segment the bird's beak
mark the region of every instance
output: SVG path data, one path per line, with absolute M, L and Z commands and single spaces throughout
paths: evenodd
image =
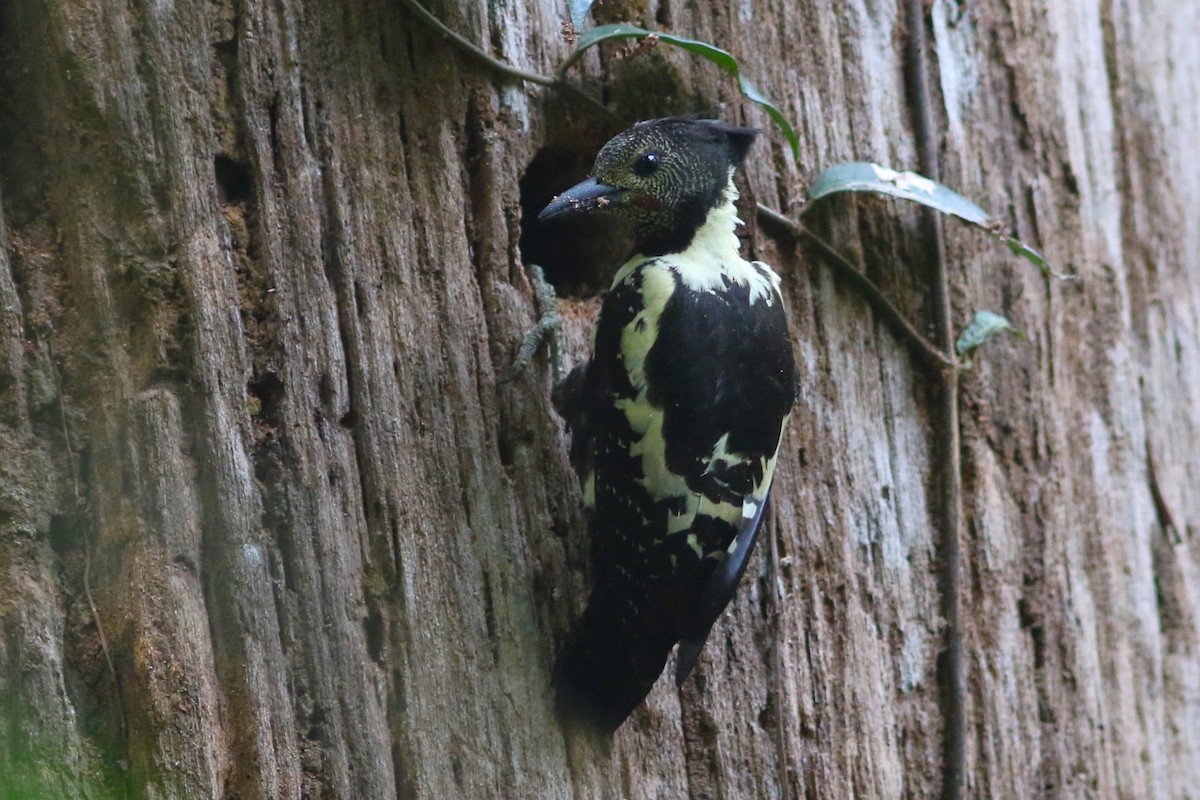
M 594 178 L 589 178 L 558 195 L 538 214 L 538 220 L 542 221 L 602 210 L 620 205 L 625 190 L 599 182 Z

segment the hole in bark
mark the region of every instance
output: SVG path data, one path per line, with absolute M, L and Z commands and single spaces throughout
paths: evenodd
M 384 663 L 383 654 L 385 635 L 385 627 L 382 615 L 377 608 L 373 608 L 367 615 L 364 626 L 368 653 L 371 659 L 378 663 Z
M 404 114 L 397 112 L 397 131 L 402 149 L 407 150 L 409 146 L 409 138 Z
M 632 248 L 632 240 L 623 226 L 614 218 L 592 215 L 544 223 L 538 223 L 537 216 L 556 195 L 587 177 L 602 141 L 578 141 L 569 146 L 558 144 L 544 146 L 531 161 L 520 181 L 521 213 L 520 251 L 525 264 L 539 264 L 559 295 L 579 297 L 593 296 L 607 289 L 616 270 Z
M 247 165 L 240 163 L 225 155 L 219 154 L 214 159 L 214 173 L 217 184 L 224 202 L 234 204 L 247 202 L 252 198 L 253 184 L 251 171 Z
M 1063 176 L 1063 183 L 1067 191 L 1074 197 L 1078 198 L 1079 194 L 1078 181 L 1069 163 L 1065 161 L 1062 162 Z
M 1045 664 L 1045 629 L 1040 625 L 1036 625 L 1030 628 L 1030 634 L 1034 647 L 1034 669 L 1039 671 L 1043 669 Z
M 507 468 L 513 466 L 514 458 L 514 447 L 508 431 L 503 429 L 499 432 L 498 439 L 498 450 L 499 456 L 502 466 Z
M 79 539 L 79 529 L 77 525 L 72 523 L 71 519 L 66 515 L 56 514 L 51 516 L 48 535 L 51 548 L 60 558 L 64 558 L 65 554 L 76 545 Z
M 769 692 L 766 699 L 766 703 L 759 713 L 756 719 L 761 730 L 774 732 L 777 728 L 777 713 L 774 696 Z
M 279 408 L 283 400 L 285 392 L 284 386 L 275 373 L 267 372 L 257 379 L 248 383 L 247 388 L 248 393 L 259 401 L 260 406 L 258 416 L 265 422 L 272 424 L 277 424 Z
M 182 567 L 193 575 L 198 575 L 198 567 L 194 560 L 189 556 L 185 554 L 180 554 L 175 556 L 172 560 L 173 563 Z

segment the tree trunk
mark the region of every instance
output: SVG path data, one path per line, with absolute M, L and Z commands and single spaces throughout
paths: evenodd
M 498 383 L 536 311 L 523 262 L 536 254 L 559 284 L 569 362 L 584 357 L 599 279 L 571 272 L 572 260 L 615 267 L 608 249 L 554 240 L 523 222 L 536 205 L 582 176 L 613 123 L 561 92 L 500 75 L 391 2 L 8 0 L 0 8 L 0 798 L 29 798 L 534 798 L 1187 797 L 1200 783 L 1200 492 L 1200 177 L 1192 158 L 1200 122 L 1200 12 L 1194 3 L 1028 0 L 930 1 L 924 15 L 941 180 L 992 209 L 1076 282 L 1049 281 L 975 230 L 945 223 L 945 254 L 956 327 L 982 307 L 1007 315 L 1027 337 L 989 343 L 962 378 L 960 396 L 962 727 L 952 724 L 954 671 L 943 666 L 947 494 L 943 384 L 814 253 L 751 225 L 745 246 L 784 275 L 800 372 L 798 403 L 782 447 L 771 523 L 743 585 L 682 692 L 664 679 L 611 745 L 558 727 L 548 679 L 555 652 L 586 595 L 587 537 L 544 359 L 517 381 Z M 821 168 L 853 158 L 915 168 L 919 162 L 905 8 L 891 3 L 686 3 L 658 0 L 594 12 L 723 45 L 797 126 L 801 157 L 712 64 L 662 46 L 635 56 L 605 49 L 571 74 L 630 119 L 698 109 L 766 129 L 748 163 L 745 196 L 790 213 Z M 858 260 L 924 334 L 935 337 L 936 248 L 918 213 L 889 202 L 834 200 L 813 224 Z M 548 75 L 567 54 L 560 1 L 432 4 L 437 17 L 501 61 Z M 957 743 L 965 754 L 961 792 L 942 773 Z

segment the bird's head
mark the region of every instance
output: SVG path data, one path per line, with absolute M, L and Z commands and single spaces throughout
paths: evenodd
M 733 126 L 719 121 L 672 117 L 641 122 L 610 140 L 598 153 L 592 177 L 558 195 L 537 217 L 543 221 L 591 213 L 614 214 L 632 225 L 637 251 L 649 256 L 684 250 L 711 210 L 724 202 L 733 171 L 741 164 L 759 130 Z

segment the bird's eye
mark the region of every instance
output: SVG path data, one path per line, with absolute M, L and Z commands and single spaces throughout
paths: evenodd
M 647 177 L 655 173 L 659 168 L 661 161 L 659 154 L 652 152 L 643 155 L 636 161 L 633 168 L 635 173 L 642 177 Z

